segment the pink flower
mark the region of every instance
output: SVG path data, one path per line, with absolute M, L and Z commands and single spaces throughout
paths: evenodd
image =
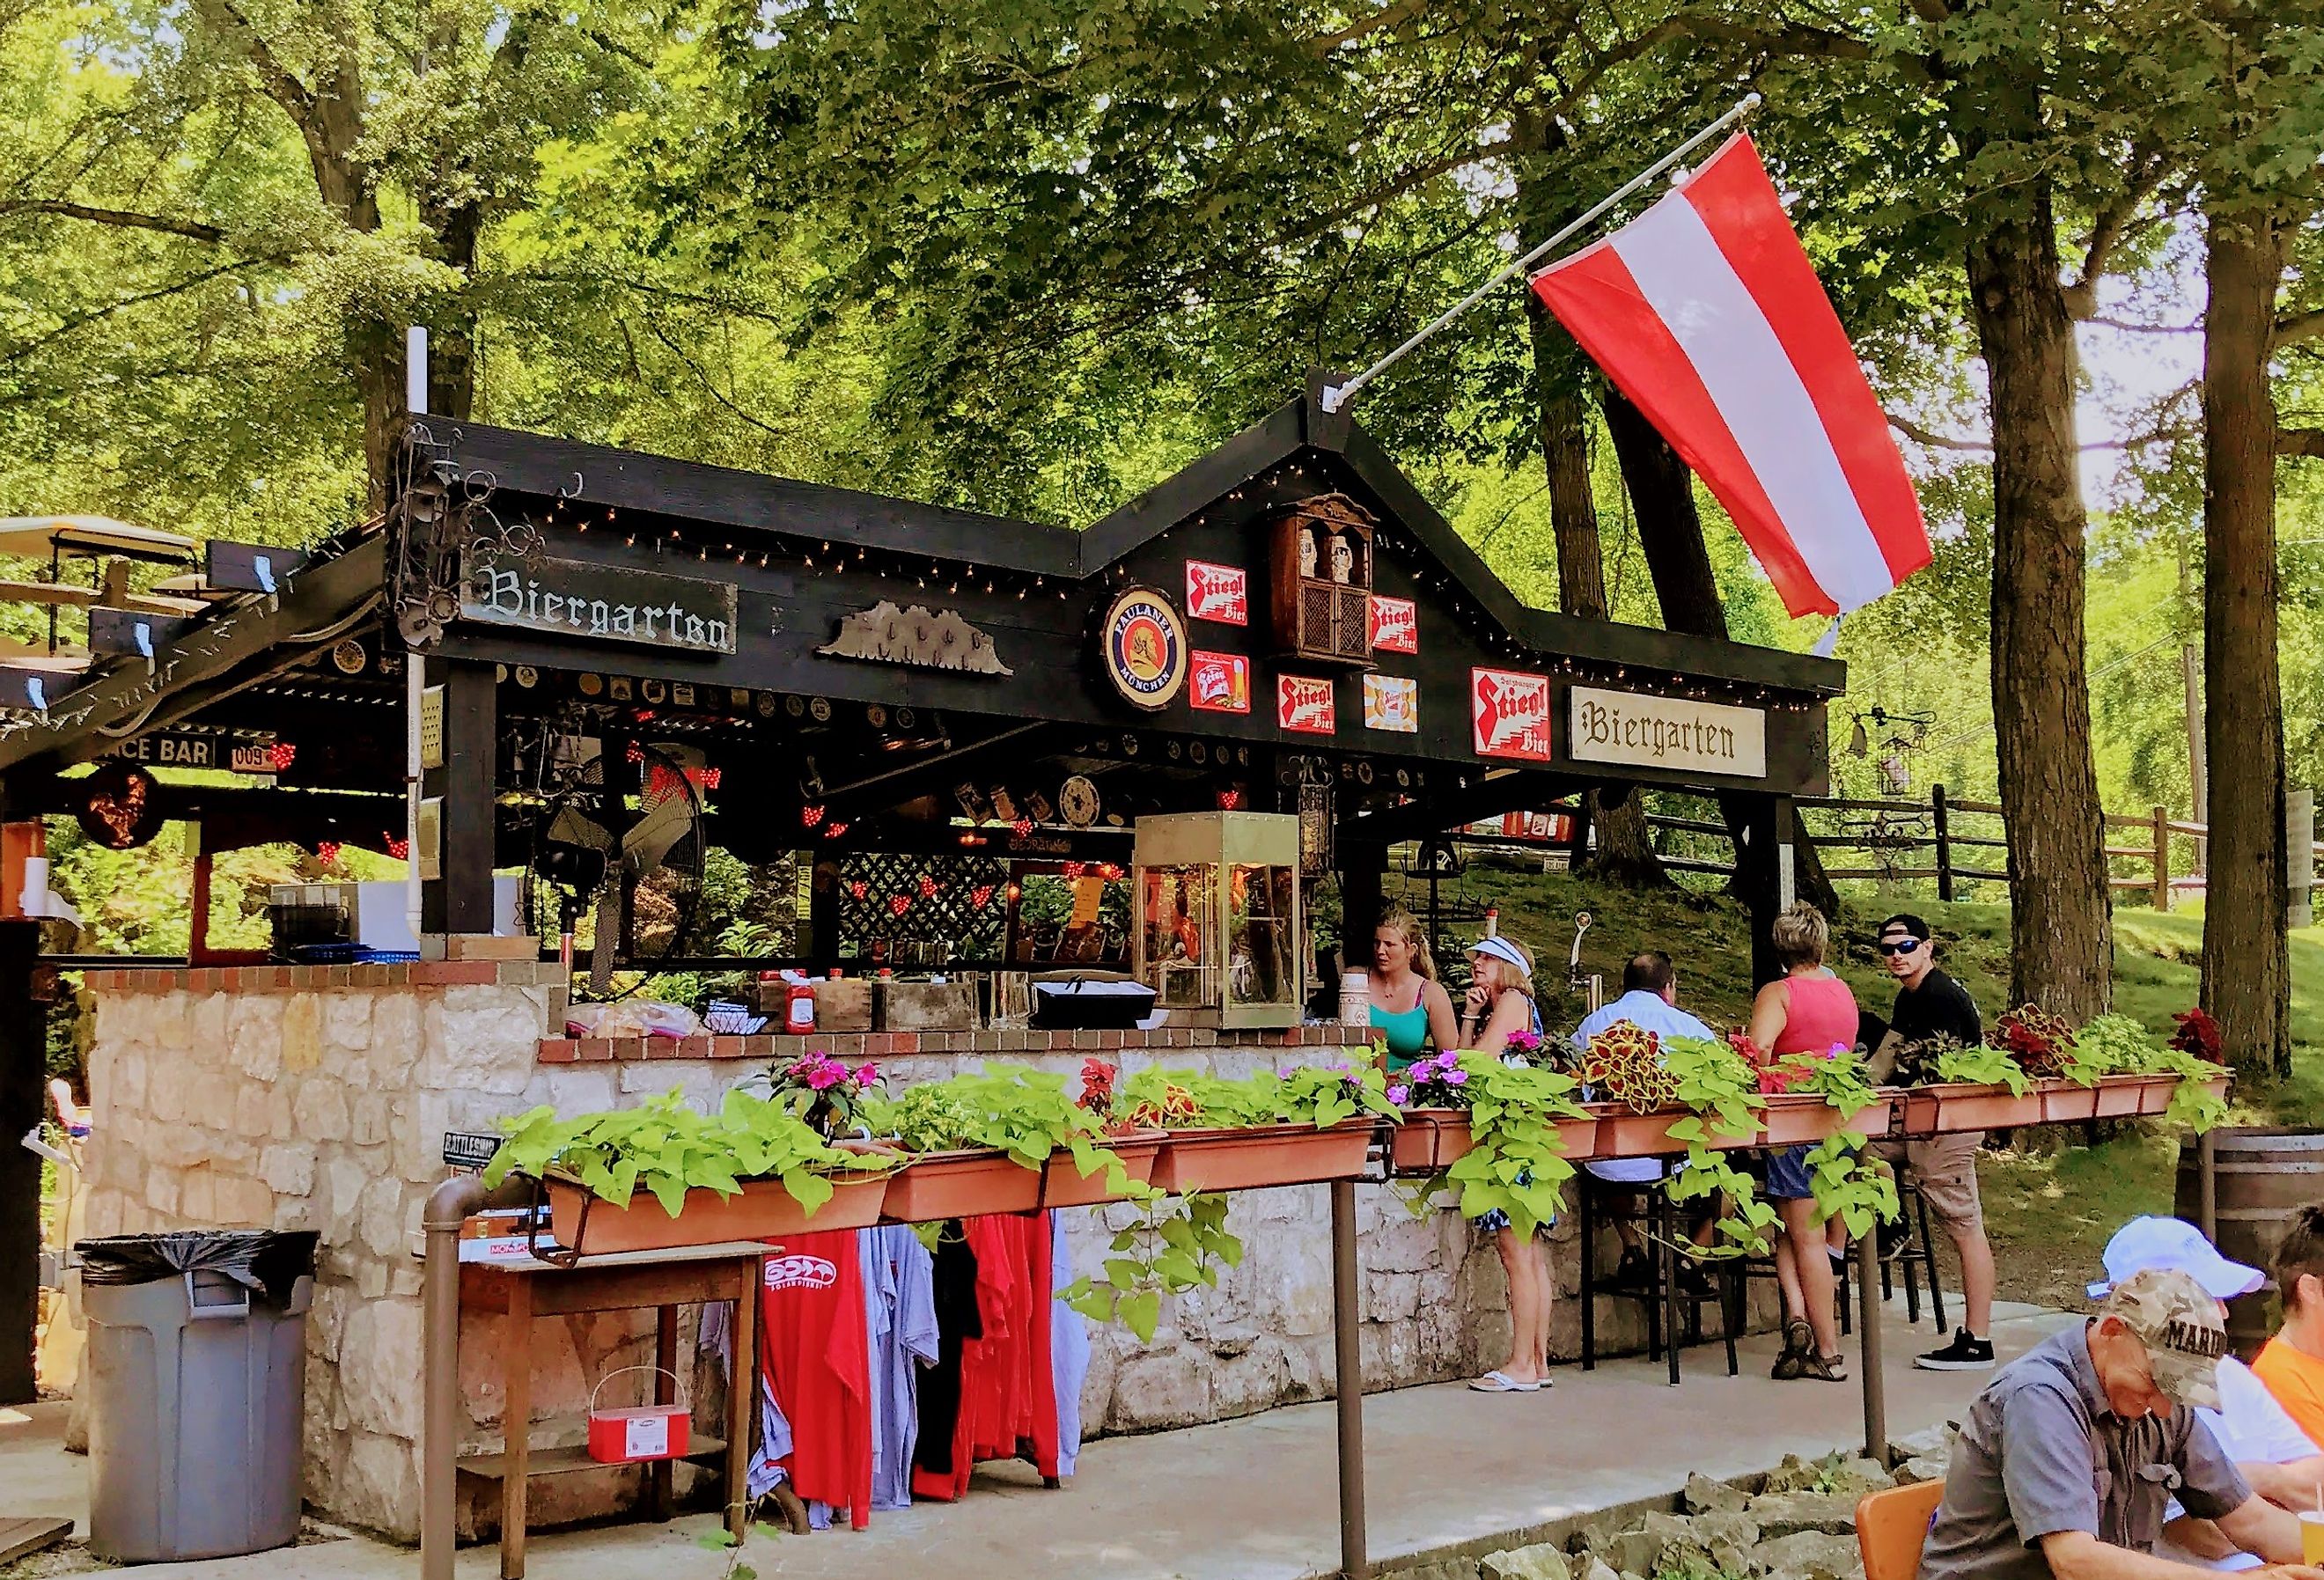
M 867 1063 L 859 1067 L 853 1074 L 853 1078 L 858 1086 L 868 1087 L 878 1080 L 878 1074 L 873 1065 Z
M 1397 1086 L 1388 1088 L 1386 1095 L 1388 1099 L 1392 1104 L 1401 1107 L 1410 1100 L 1411 1094 L 1408 1086 Z
M 1470 1077 L 1468 1072 L 1453 1067 L 1443 1074 L 1443 1078 L 1445 1084 L 1456 1086 L 1466 1083 Z

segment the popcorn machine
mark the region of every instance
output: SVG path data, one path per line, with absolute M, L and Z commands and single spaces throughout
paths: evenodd
M 1139 911 L 1133 929 L 1133 974 L 1157 992 L 1156 1008 L 1168 1011 L 1172 1024 L 1236 1029 L 1295 1026 L 1301 1021 L 1305 995 L 1298 819 L 1295 815 L 1221 811 L 1148 817 L 1137 820 L 1133 850 L 1133 894 Z

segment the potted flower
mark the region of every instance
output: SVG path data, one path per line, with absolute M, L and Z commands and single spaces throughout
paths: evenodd
M 1237 1081 L 1179 1072 L 1157 1076 L 1165 1091 L 1175 1086 L 1195 1105 L 1197 1123 L 1173 1125 L 1152 1177 L 1157 1188 L 1176 1192 L 1240 1189 L 1356 1178 L 1365 1171 L 1372 1138 L 1380 1120 L 1397 1117 L 1381 1071 L 1369 1065 L 1333 1064 L 1278 1073 L 1263 1071 Z
M 1441 1174 L 1477 1144 L 1472 1110 L 1481 1100 L 1514 1123 L 1523 1121 L 1555 1131 L 1559 1155 L 1576 1161 L 1594 1155 L 1598 1120 L 1571 1097 L 1575 1084 L 1571 1077 L 1526 1062 L 1521 1065 L 1447 1050 L 1417 1061 L 1393 1077 L 1385 1095 L 1402 1113 L 1390 1141 L 1392 1168 L 1401 1175 L 1433 1176 Z M 1493 1072 L 1524 1067 L 1551 1077 L 1548 1082 L 1521 1083 L 1503 1079 Z
M 2168 1102 L 2158 1109 L 2146 1106 L 2155 1096 L 2151 1090 L 2142 1101 L 2142 1113 L 2158 1113 L 2168 1120 L 2192 1125 L 2199 1133 L 2227 1119 L 2226 1094 L 2231 1078 L 2224 1057 L 2222 1038 L 2216 1021 L 2198 1006 L 2173 1017 L 2178 1028 L 2164 1049 L 2153 1055 L 2150 1068 L 2176 1076 Z
M 1905 1090 L 1904 1132 L 1914 1136 L 2017 1127 L 2042 1123 L 2042 1096 L 2026 1071 L 2008 1052 L 1990 1045 L 1964 1048 L 1941 1041 L 1933 1046 L 1933 1058 L 1921 1062 L 1935 1079 Z
M 891 1183 L 884 1215 L 895 1222 L 936 1221 L 989 1213 L 1033 1211 L 1047 1206 L 1086 1206 L 1135 1197 L 1143 1192 L 1161 1143 L 1159 1132 L 1110 1133 L 1106 1118 L 1066 1093 L 1064 1076 L 1021 1066 L 1001 1065 L 905 1090 L 897 1099 L 867 1104 L 865 1115 L 875 1131 L 891 1137 L 911 1158 Z
M 810 1051 L 770 1067 L 767 1075 L 769 1095 L 826 1139 L 851 1135 L 862 1130 L 862 1110 L 865 1100 L 881 1090 L 881 1079 L 875 1067 L 868 1062 L 852 1069 L 825 1051 Z
M 784 1104 L 731 1091 L 715 1114 L 698 1113 L 674 1090 L 629 1109 L 564 1118 L 544 1105 L 507 1123 L 505 1139 L 484 1173 L 485 1184 L 494 1187 L 513 1172 L 535 1178 L 547 1197 L 557 1243 L 575 1256 L 775 1237 L 808 1229 L 862 1228 L 878 1221 L 892 1160 L 836 1149 Z M 641 1189 L 653 1198 L 652 1206 L 634 1200 Z
M 1590 1111 L 1600 1119 L 1595 1144 L 1601 1158 L 1661 1156 L 1686 1150 L 1686 1142 L 1673 1140 L 1668 1127 L 1677 1115 L 1670 1112 L 1679 1098 L 1680 1083 L 1666 1061 L 1664 1044 L 1658 1035 L 1624 1020 L 1592 1037 L 1582 1053 L 1579 1070 Z

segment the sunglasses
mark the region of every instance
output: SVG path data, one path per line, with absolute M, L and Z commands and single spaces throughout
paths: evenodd
M 1911 955 L 1921 947 L 1924 940 L 1908 938 L 1895 942 L 1882 942 L 1876 945 L 1876 951 L 1882 957 L 1902 955 Z

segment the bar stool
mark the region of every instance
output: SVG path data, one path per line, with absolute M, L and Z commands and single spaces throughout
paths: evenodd
M 1901 1268 L 1904 1277 L 1908 1321 L 1916 1326 L 1919 1317 L 1918 1270 L 1925 1272 L 1935 1332 L 1941 1336 L 1948 1331 L 1928 1206 L 1923 1193 L 1912 1179 L 1899 1176 L 1896 1181 L 1899 1194 L 1901 1234 L 1893 1248 L 1881 1246 L 1878 1256 L 1884 1300 L 1894 1297 L 1892 1268 Z
M 1735 1298 L 1733 1269 L 1722 1268 L 1715 1289 L 1692 1289 L 1680 1276 L 1680 1214 L 1658 1181 L 1630 1184 L 1602 1181 L 1585 1169 L 1580 1169 L 1580 1218 L 1582 1363 L 1584 1371 L 1594 1370 L 1596 1356 L 1596 1299 L 1600 1295 L 1640 1302 L 1646 1307 L 1649 1360 L 1665 1360 L 1671 1385 L 1680 1382 L 1680 1351 L 1683 1344 L 1704 1344 L 1701 1307 L 1715 1302 L 1721 1309 L 1721 1333 L 1730 1377 L 1740 1373 L 1736 1342 L 1739 1301 Z M 1649 1274 L 1644 1284 L 1601 1284 L 1596 1269 L 1599 1227 L 1622 1223 L 1637 1224 L 1646 1242 Z M 1607 1197 L 1643 1198 L 1645 1210 L 1615 1206 Z M 1679 1339 L 1681 1311 L 1684 1310 L 1684 1340 Z

